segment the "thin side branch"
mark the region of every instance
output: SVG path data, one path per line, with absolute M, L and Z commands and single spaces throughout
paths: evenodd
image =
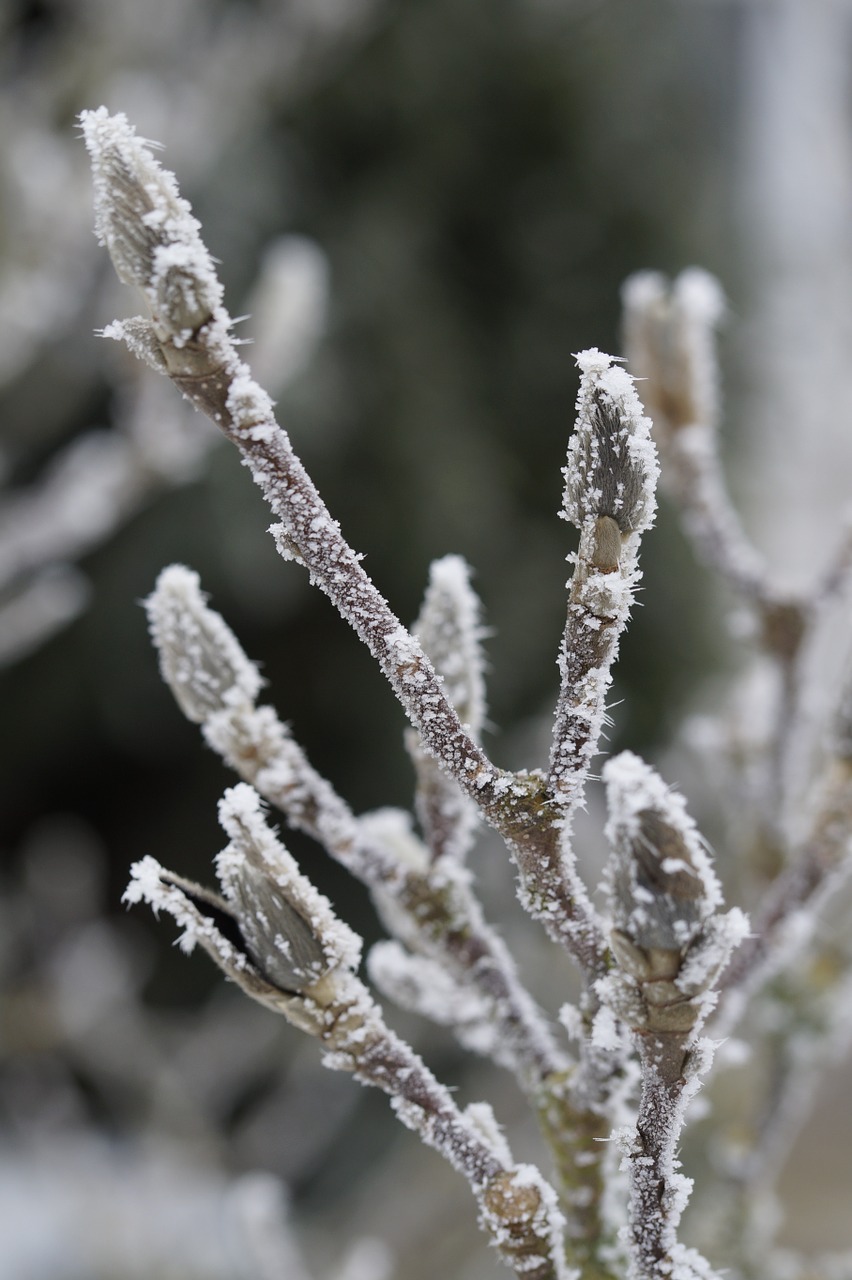
M 298 871 L 296 864 L 263 820 L 258 796 L 247 784 L 241 784 L 226 794 L 219 811 L 231 843 L 216 859 L 223 897 L 164 870 L 150 857 L 134 865 L 127 901 L 145 901 L 172 914 L 184 930 L 180 945 L 189 951 L 197 942 L 245 992 L 321 1042 L 326 1067 L 351 1072 L 355 1078 L 386 1093 L 398 1118 L 451 1163 L 467 1180 L 478 1204 L 480 1225 L 490 1234 L 500 1257 L 523 1280 L 571 1280 L 564 1262 L 563 1222 L 553 1189 L 532 1166 L 515 1164 L 489 1110 L 483 1104 L 464 1114 L 411 1048 L 386 1027 L 379 1009 L 355 974 L 361 943 L 334 915 L 329 904 Z
M 541 1094 L 563 1076 L 569 1065 L 520 979 L 510 954 L 484 918 L 465 871 L 453 862 L 434 865 L 418 840 L 401 825 L 356 818 L 332 785 L 311 766 L 301 747 L 270 706 L 256 706 L 261 678 L 225 621 L 205 603 L 197 575 L 179 565 L 162 571 L 156 588 L 146 603 L 152 635 L 159 653 L 162 673 L 188 719 L 200 724 L 206 741 L 246 781 L 284 814 L 290 826 L 316 839 L 339 863 L 370 888 L 390 929 L 423 955 L 441 958 L 458 980 L 478 992 L 493 1030 L 492 1048 L 518 1076 L 523 1088 L 541 1105 Z

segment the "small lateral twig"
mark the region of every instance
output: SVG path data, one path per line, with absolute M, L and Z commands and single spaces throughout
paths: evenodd
M 244 992 L 286 1018 L 295 1026 L 320 1040 L 326 1067 L 351 1072 L 355 1078 L 386 1093 L 397 1116 L 466 1178 L 478 1204 L 480 1225 L 489 1233 L 502 1260 L 513 1269 L 520 1280 L 569 1280 L 564 1260 L 563 1221 L 553 1189 L 532 1166 L 515 1164 L 488 1107 L 480 1103 L 463 1113 L 409 1045 L 387 1028 L 377 1005 L 355 974 L 360 954 L 360 940 L 336 918 L 327 902 L 300 873 L 293 859 L 265 823 L 256 791 L 244 783 L 225 793 L 219 815 L 231 842 L 216 860 L 222 897 L 165 870 L 150 856 L 134 866 L 126 901 L 147 901 L 155 911 L 163 909 L 173 915 L 184 930 L 180 945 L 190 951 L 197 942 Z

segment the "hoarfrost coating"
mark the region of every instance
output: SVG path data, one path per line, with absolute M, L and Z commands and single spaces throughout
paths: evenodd
M 628 290 L 628 342 L 646 361 L 644 393 L 660 411 L 673 493 L 702 553 L 748 602 L 777 679 L 774 715 L 767 720 L 764 810 L 757 825 L 761 898 L 752 937 L 744 911 L 722 911 L 722 893 L 705 843 L 680 798 L 639 758 L 627 752 L 605 766 L 611 852 L 602 887 L 606 910 L 595 908 L 573 847 L 573 816 L 583 804 L 607 713 L 605 696 L 639 582 L 639 537 L 653 522 L 658 467 L 648 425 L 629 375 L 597 348 L 581 353 L 576 429 L 567 451 L 563 515 L 579 528 L 558 662 L 560 681 L 548 772 L 495 767 L 478 739 L 485 707 L 479 611 L 464 564 L 454 557 L 436 563 L 414 634 L 401 624 L 364 570 L 275 419 L 269 397 L 239 358 L 209 258 L 175 183 L 124 122 L 98 111 L 83 121 L 95 164 L 100 227 L 121 276 L 143 287 L 154 318 L 123 323 L 116 334 L 210 417 L 240 452 L 278 520 L 272 532 L 282 556 L 304 566 L 373 653 L 412 723 L 405 742 L 415 766 L 418 830 L 398 810 L 357 817 L 316 769 L 271 706 L 256 706 L 260 679 L 224 622 L 207 607 L 191 570 L 168 570 L 148 605 L 163 672 L 189 716 L 232 768 L 368 886 L 392 939 L 374 949 L 369 969 L 397 1001 L 448 1025 L 460 1041 L 513 1072 L 553 1159 L 555 1188 L 532 1166 L 514 1164 L 508 1144 L 483 1104 L 460 1110 L 451 1093 L 392 1030 L 356 973 L 360 943 L 304 877 L 267 823 L 257 793 L 244 785 L 226 794 L 220 813 L 232 842 L 217 858 L 222 898 L 147 859 L 135 865 L 127 898 L 170 910 L 184 929 L 183 946 L 198 942 L 243 991 L 320 1041 L 323 1062 L 385 1092 L 397 1116 L 465 1177 L 476 1201 L 480 1223 L 518 1280 L 710 1280 L 711 1265 L 679 1239 L 680 1218 L 692 1187 L 678 1160 L 687 1108 L 713 1058 L 702 1028 L 718 1000 L 730 1024 L 753 999 L 755 1038 L 771 1051 L 770 1081 L 782 1099 L 796 1086 L 801 1024 L 814 1016 L 812 970 L 822 958 L 813 926 L 819 904 L 848 868 L 852 811 L 852 772 L 843 732 L 832 734 L 829 763 L 801 838 L 785 841 L 771 805 L 783 794 L 790 733 L 802 709 L 800 646 L 820 623 L 820 586 L 805 599 L 778 593 L 736 519 L 716 449 L 714 326 L 721 301 L 710 279 L 686 274 L 672 288 L 650 276 Z M 519 872 L 521 902 L 580 969 L 577 1006 L 563 1006 L 559 1019 L 572 1040 L 568 1051 L 524 987 L 505 942 L 487 922 L 464 859 L 475 832 L 474 815 L 500 833 Z M 716 1235 L 706 1246 L 750 1274 L 770 1142 L 758 1134 L 748 1158 L 757 1175 L 734 1184 L 730 1248 Z M 787 995 L 765 994 L 767 958 L 788 962 Z M 823 582 L 849 581 L 849 564 L 826 565 Z M 767 888 L 766 850 L 783 870 Z M 790 1028 L 765 1028 L 782 1007 Z M 778 1041 L 790 1048 L 779 1063 L 773 1056 Z
M 602 516 L 613 519 L 622 535 L 647 530 L 653 523 L 656 508 L 655 491 L 659 468 L 650 433 L 651 421 L 644 414 L 631 377 L 614 363 L 613 358 L 594 348 L 575 356 L 582 375 L 576 403 L 577 425 L 569 446 L 568 463 L 565 469 L 564 517 L 581 529 Z

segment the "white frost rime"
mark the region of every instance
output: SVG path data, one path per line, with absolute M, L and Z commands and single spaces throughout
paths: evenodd
M 547 768 L 499 769 L 481 744 L 487 728 L 482 609 L 461 556 L 433 562 L 419 615 L 411 630 L 398 620 L 346 540 L 274 415 L 273 400 L 240 357 L 211 257 L 185 199 L 126 119 L 99 109 L 80 118 L 95 177 L 96 227 L 122 279 L 142 292 L 150 315 L 105 327 L 214 422 L 248 468 L 274 514 L 272 536 L 288 567 L 320 588 L 368 648 L 408 716 L 405 743 L 413 769 L 413 806 L 357 814 L 310 762 L 289 725 L 260 697 L 263 681 L 228 625 L 207 603 L 197 573 L 179 564 L 164 569 L 145 607 L 162 674 L 184 714 L 241 782 L 226 791 L 218 812 L 229 842 L 213 860 L 219 889 L 207 889 L 145 857 L 133 865 L 125 899 L 174 916 L 185 952 L 200 946 L 238 988 L 315 1040 L 321 1062 L 385 1093 L 397 1118 L 462 1176 L 497 1255 L 519 1280 L 718 1280 L 717 1271 L 677 1235 L 692 1190 L 685 1113 L 713 1062 L 716 1037 L 748 1009 L 755 1015 L 743 1032 L 750 1073 L 778 1106 L 726 1130 L 746 1134 L 744 1172 L 719 1168 L 719 1273 L 780 1275 L 777 1253 L 756 1259 L 774 1158 L 806 1071 L 838 1041 L 848 1012 L 852 951 L 839 929 L 818 938 L 819 910 L 852 867 L 852 675 L 835 681 L 830 715 L 811 727 L 826 729 L 800 834 L 783 820 L 810 688 L 803 672 L 819 649 L 828 598 L 852 584 L 852 541 L 799 597 L 778 590 L 743 532 L 727 493 L 716 440 L 719 410 L 715 333 L 725 302 L 714 279 L 693 269 L 671 284 L 653 273 L 634 277 L 624 289 L 631 365 L 655 422 L 669 485 L 701 554 L 745 600 L 771 681 L 760 735 L 745 736 L 722 725 L 705 739 L 747 776 L 752 801 L 731 814 L 728 862 L 757 903 L 753 927 L 739 908 L 726 909 L 711 853 L 682 797 L 648 764 L 628 750 L 605 763 L 607 857 L 597 906 L 574 850 L 574 823 L 599 753 L 614 665 L 640 582 L 639 548 L 655 517 L 659 461 L 633 376 L 596 347 L 580 353 L 575 428 L 567 447 L 561 517 L 573 526 L 553 731 Z M 304 859 L 331 857 L 366 887 L 387 936 L 369 951 L 368 974 L 383 994 L 512 1075 L 549 1151 L 554 1185 L 532 1165 L 516 1163 L 497 1116 L 485 1101 L 461 1105 L 386 1020 L 359 973 L 362 942 L 305 874 L 270 823 L 266 805 L 320 849 Z M 485 916 L 468 853 L 485 822 L 501 838 L 518 872 L 520 904 L 577 965 L 577 986 L 553 1026 L 527 990 L 510 949 Z M 316 321 L 318 264 L 301 245 L 304 295 Z M 91 447 L 76 458 L 75 485 L 91 490 Z M 276 273 L 272 311 L 286 312 Z M 383 1256 L 365 1265 L 382 1276 Z M 126 475 L 116 467 L 110 494 Z

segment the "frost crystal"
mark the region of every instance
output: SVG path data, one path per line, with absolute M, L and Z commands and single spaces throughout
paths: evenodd
M 258 794 L 248 784 L 241 784 L 227 791 L 220 804 L 220 820 L 231 841 L 216 859 L 217 872 L 227 901 L 231 904 L 251 956 L 259 970 L 285 991 L 307 991 L 329 971 L 341 967 L 354 971 L 360 960 L 361 939 L 336 917 L 327 899 L 301 874 L 296 862 L 265 823 Z

